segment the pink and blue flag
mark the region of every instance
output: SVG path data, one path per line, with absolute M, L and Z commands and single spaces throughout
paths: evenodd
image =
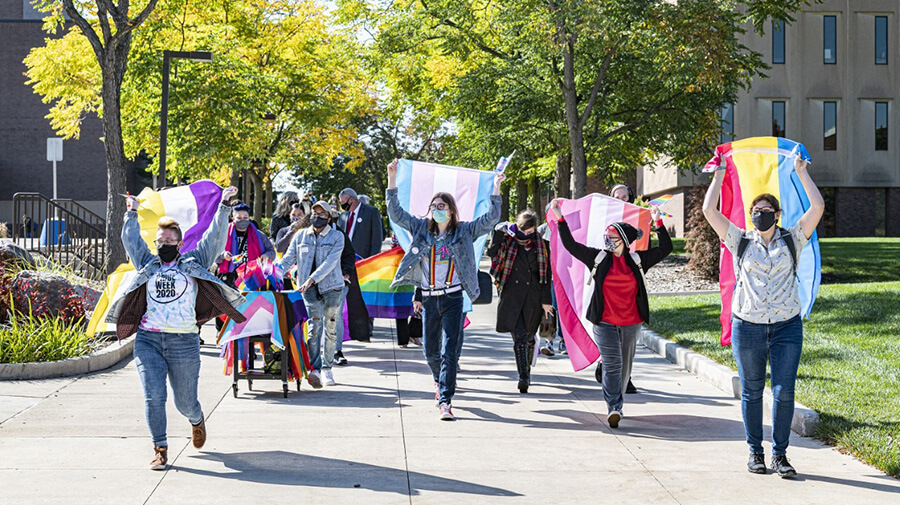
M 595 287 L 588 284 L 590 268 L 567 252 L 559 236 L 557 219 L 552 211 L 547 216 L 547 222 L 551 232 L 551 264 L 560 322 L 569 357 L 574 370 L 583 370 L 598 359 L 599 351 L 593 339 L 593 324 L 586 319 L 586 313 Z M 593 194 L 577 200 L 559 199 L 562 213 L 575 240 L 592 248 L 603 249 L 606 228 L 612 223 L 623 221 L 643 231 L 643 236 L 632 245 L 632 252 L 649 248 L 651 218 L 649 210 L 605 195 Z
M 398 196 L 401 207 L 414 216 L 425 218 L 430 213 L 429 208 L 433 195 L 438 192 L 447 192 L 455 197 L 458 208 L 460 221 L 470 221 L 490 211 L 494 180 L 499 172 L 479 170 L 407 160 L 400 160 L 397 171 L 397 180 Z M 411 242 L 411 234 L 391 221 L 391 226 L 403 251 L 409 250 Z M 476 258 L 481 258 L 488 236 L 484 235 L 475 239 L 474 248 Z M 471 311 L 471 301 L 465 296 L 464 311 Z
M 722 213 L 735 225 L 745 230 L 752 226 L 750 212 L 752 200 L 761 193 L 769 193 L 779 199 L 781 210 L 780 227 L 789 228 L 797 223 L 806 210 L 810 209 L 810 201 L 793 166 L 798 156 L 810 161 L 809 154 L 802 144 L 788 139 L 777 137 L 755 137 L 720 145 L 716 149 L 714 157 L 705 165 L 704 172 L 726 170 L 722 187 L 720 207 Z M 816 298 L 821 280 L 821 257 L 817 235 L 815 231 L 802 251 L 797 266 L 797 273 L 801 306 L 801 316 L 808 317 Z M 720 261 L 720 285 L 722 308 L 720 319 L 722 331 L 720 341 L 723 346 L 731 344 L 731 305 L 736 280 L 732 254 L 721 244 Z

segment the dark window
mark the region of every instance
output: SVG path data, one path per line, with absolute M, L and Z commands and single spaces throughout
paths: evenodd
M 784 21 L 774 20 L 772 24 L 772 64 L 785 64 L 785 25 Z
M 772 101 L 772 136 L 777 137 L 786 137 L 785 103 L 784 101 Z
M 875 150 L 888 150 L 888 102 L 875 102 Z
M 824 104 L 824 150 L 836 150 L 837 148 L 836 121 L 837 107 L 837 102 L 833 101 L 826 101 Z
M 888 62 L 888 20 L 887 16 L 875 16 L 875 64 L 882 65 L 886 65 Z
M 837 64 L 836 45 L 836 16 L 824 16 L 823 23 L 823 31 L 824 35 L 823 39 L 824 53 L 824 64 Z
M 721 123 L 722 133 L 720 139 L 720 143 L 732 142 L 734 139 L 734 108 L 732 103 L 728 103 L 723 106 L 721 113 Z

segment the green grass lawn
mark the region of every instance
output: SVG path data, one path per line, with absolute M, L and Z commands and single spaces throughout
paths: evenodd
M 866 237 L 864 238 L 826 238 L 820 240 L 822 259 L 823 282 L 832 283 L 847 283 L 900 281 L 900 261 L 900 238 L 892 237 Z
M 896 477 L 900 477 L 900 309 L 900 281 L 822 286 L 810 320 L 804 322 L 804 347 L 798 375 L 796 397 L 798 401 L 820 413 L 821 419 L 816 432 L 817 437 L 848 452 Z M 717 294 L 687 297 L 650 297 L 652 329 L 680 344 L 736 369 L 730 347 L 724 348 L 719 345 L 719 327 L 720 299 Z

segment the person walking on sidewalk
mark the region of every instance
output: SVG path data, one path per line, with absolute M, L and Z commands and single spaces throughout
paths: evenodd
M 297 268 L 293 283 L 302 294 L 309 316 L 309 332 L 308 347 L 313 370 L 309 373 L 308 381 L 312 387 L 318 389 L 325 385 L 331 386 L 336 385 L 332 371 L 336 334 L 336 323 L 341 303 L 344 284 L 340 264 L 345 238 L 344 234 L 330 226 L 331 207 L 325 200 L 318 200 L 312 206 L 311 226 L 298 231 L 281 261 L 284 271 L 288 271 L 296 264 Z
M 706 218 L 733 257 L 737 281 L 732 302 L 732 347 L 741 383 L 741 407 L 747 442 L 750 448 L 748 470 L 753 473 L 765 474 L 766 470 L 763 445 L 762 412 L 767 360 L 771 368 L 771 384 L 774 401 L 772 416 L 773 456 L 771 468 L 783 478 L 796 476 L 796 471 L 786 457 L 794 409 L 794 390 L 802 347 L 803 333 L 800 296 L 795 268 L 802 250 L 814 232 L 824 212 L 824 200 L 807 171 L 807 161 L 797 157 L 795 170 L 809 199 L 810 207 L 793 226 L 786 230 L 776 225 L 781 216 L 779 200 L 771 194 L 760 194 L 752 200 L 750 217 L 755 229 L 744 231 L 717 209 L 725 170 L 717 170 L 706 194 L 703 209 Z
M 162 471 L 167 466 L 167 377 L 170 382 L 176 408 L 192 424 L 192 441 L 195 448 L 202 448 L 207 435 L 202 408 L 198 400 L 198 386 L 200 367 L 200 349 L 199 326 L 224 313 L 239 323 L 247 319 L 235 309 L 246 300 L 234 288 L 225 284 L 208 271 L 217 255 L 225 246 L 228 218 L 231 208 L 227 201 L 238 192 L 231 186 L 222 192 L 222 201 L 211 225 L 194 250 L 182 254 L 183 234 L 179 224 L 171 218 L 160 218 L 156 237 L 157 254 L 153 255 L 142 237 L 137 212 L 139 203 L 137 197 L 129 196 L 121 238 L 128 257 L 137 271 L 124 296 L 112 305 L 106 322 L 116 325 L 117 335 L 121 340 L 137 332 L 133 355 L 144 393 L 146 421 L 153 441 L 155 454 L 149 468 Z
M 623 414 L 623 382 L 630 376 L 637 338 L 643 321 L 649 323 L 649 308 L 648 297 L 644 281 L 644 273 L 672 252 L 672 242 L 662 222 L 659 210 L 655 208 L 651 209 L 657 232 L 659 245 L 648 250 L 629 253 L 629 246 L 642 236 L 642 231 L 624 222 L 616 222 L 606 228 L 605 248 L 601 250 L 586 246 L 575 241 L 562 214 L 558 201 L 554 200 L 550 205 L 558 220 L 558 228 L 563 245 L 571 255 L 591 268 L 593 292 L 586 316 L 593 325 L 594 338 L 604 362 L 602 369 L 602 387 L 604 398 L 608 406 L 608 424 L 616 429 Z
M 398 160 L 394 160 L 387 166 L 388 182 L 386 193 L 388 213 L 392 221 L 412 234 L 412 242 L 400 263 L 391 287 L 402 285 L 415 285 L 422 289 L 422 302 L 414 302 L 415 310 L 424 309 L 424 352 L 435 382 L 440 419 L 451 421 L 456 420 L 450 405 L 455 392 L 458 363 L 463 343 L 462 330 L 464 321 L 463 304 L 463 290 L 475 301 L 480 293 L 477 276 L 478 266 L 473 244 L 476 237 L 487 234 L 499 220 L 501 207 L 500 186 L 505 177 L 501 172 L 495 178 L 490 211 L 470 222 L 460 222 L 455 196 L 442 192 L 436 193 L 432 198 L 430 206 L 431 217 L 423 219 L 412 216 L 400 206 L 396 181 Z
M 614 185 L 609 192 L 609 196 L 632 204 L 634 203 L 636 198 L 633 190 L 626 184 L 620 183 Z M 628 394 L 636 394 L 637 390 L 630 376 L 626 377 L 623 377 L 623 382 L 626 382 L 625 393 Z M 599 361 L 598 359 L 597 367 L 595 371 L 595 379 L 602 384 L 602 355 Z
M 532 210 L 526 210 L 519 213 L 515 223 L 502 223 L 495 228 L 488 254 L 492 259 L 491 272 L 500 294 L 497 315 L 496 331 L 502 333 L 512 333 L 513 347 L 518 373 L 518 388 L 521 393 L 527 393 L 531 381 L 530 372 L 535 343 L 535 337 L 544 315 L 553 316 L 549 247 L 537 232 L 538 218 Z

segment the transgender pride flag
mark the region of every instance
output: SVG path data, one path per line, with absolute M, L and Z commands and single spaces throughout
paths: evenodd
M 550 211 L 547 215 L 547 222 L 551 232 L 551 264 L 560 322 L 569 357 L 574 370 L 583 370 L 598 359 L 599 351 L 593 339 L 593 324 L 585 318 L 595 286 L 587 284 L 590 274 L 590 268 L 567 252 L 559 236 L 556 215 Z M 633 244 L 630 251 L 645 250 L 650 246 L 650 210 L 604 195 L 592 194 L 577 200 L 559 199 L 562 213 L 576 242 L 601 250 L 604 246 L 605 229 L 613 222 L 624 221 L 643 231 L 643 237 Z
M 138 221 L 142 237 L 152 252 L 156 251 L 155 244 L 158 220 L 164 216 L 172 217 L 179 223 L 183 233 L 183 246 L 180 252 L 187 252 L 196 248 L 197 244 L 213 221 L 221 198 L 222 189 L 214 182 L 209 180 L 201 180 L 186 186 L 182 186 L 156 191 L 146 187 L 139 195 Z M 112 301 L 123 295 L 135 273 L 132 263 L 123 263 L 107 278 L 106 287 L 94 310 L 86 331 L 88 336 L 115 330 L 115 326 L 104 322 Z
M 806 192 L 793 166 L 798 156 L 810 161 L 810 156 L 803 145 L 789 139 L 774 137 L 755 137 L 720 145 L 716 149 L 714 157 L 705 165 L 704 172 L 710 172 L 722 169 L 726 170 L 721 192 L 720 211 L 735 225 L 745 230 L 752 226 L 750 212 L 752 200 L 761 193 L 769 193 L 778 198 L 781 208 L 781 218 L 778 225 L 786 229 L 796 224 L 810 205 Z M 817 235 L 815 231 L 801 253 L 797 268 L 802 316 L 809 317 L 821 280 L 821 258 Z M 723 346 L 731 344 L 731 309 L 733 292 L 736 281 L 732 254 L 721 244 L 720 263 L 720 286 L 722 306 L 720 321 L 722 330 L 720 340 Z
M 429 215 L 429 208 L 433 195 L 438 192 L 445 192 L 454 195 L 458 208 L 460 221 L 470 221 L 489 212 L 491 205 L 491 196 L 497 171 L 486 171 L 400 159 L 397 171 L 397 180 L 398 196 L 401 207 L 412 215 L 423 218 Z M 391 226 L 401 247 L 407 251 L 411 243 L 411 234 L 391 221 Z M 474 247 L 475 257 L 481 259 L 487 238 L 487 234 L 475 239 Z M 471 301 L 465 296 L 464 311 L 471 311 Z

